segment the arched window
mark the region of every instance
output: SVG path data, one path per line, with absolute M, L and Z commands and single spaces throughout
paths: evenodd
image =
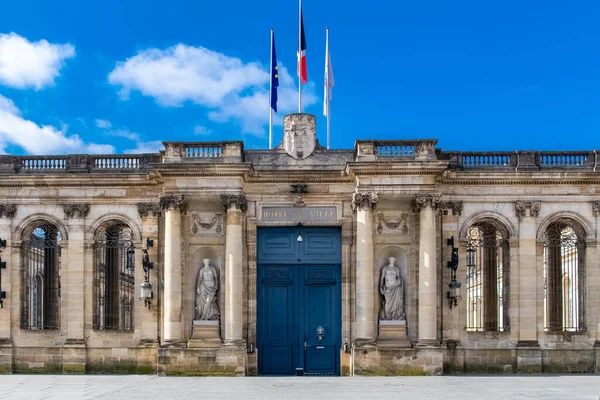
M 544 234 L 544 250 L 543 254 L 544 270 L 544 299 L 545 329 L 553 331 L 577 331 L 583 329 L 584 324 L 583 307 L 583 273 L 585 249 L 584 233 L 578 226 L 565 219 L 554 222 L 549 225 Z
M 43 222 L 33 224 L 31 228 L 26 230 L 23 236 L 21 253 L 22 259 L 21 325 L 21 329 L 55 329 L 59 328 L 60 304 L 60 266 L 61 256 L 60 245 L 61 235 L 56 226 Z
M 508 233 L 503 227 L 493 220 L 485 220 L 471 226 L 468 231 L 467 256 L 467 272 L 466 287 L 468 308 L 467 313 L 467 329 L 475 331 L 494 330 L 502 331 L 509 329 L 508 310 L 508 300 L 509 256 Z
M 110 221 L 99 229 L 95 237 L 95 261 L 94 284 L 94 329 L 107 330 L 133 330 L 134 285 L 134 253 L 132 229 L 118 221 Z

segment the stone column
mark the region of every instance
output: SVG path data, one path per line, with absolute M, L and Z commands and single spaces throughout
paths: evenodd
M 11 314 L 15 314 L 11 311 L 13 303 L 10 298 L 17 298 L 10 287 L 18 287 L 15 285 L 11 285 L 10 271 L 17 271 L 19 268 L 19 264 L 13 261 L 19 257 L 13 257 L 12 230 L 12 220 L 17 210 L 16 204 L 0 204 L 0 239 L 6 240 L 6 248 L 0 248 L 0 257 L 2 262 L 6 262 L 6 269 L 0 269 L 1 279 L 1 285 L 0 290 L 6 293 L 6 298 L 2 299 L 4 308 L 0 310 L 0 373 L 8 373 L 12 371 L 13 365 L 13 355 L 11 318 Z M 14 253 L 18 252 L 18 247 L 14 247 Z
M 595 219 L 596 226 L 595 227 L 596 231 L 595 236 L 596 242 L 595 246 L 588 246 L 586 254 L 586 273 L 589 271 L 594 271 L 594 275 L 586 280 L 586 285 L 588 288 L 588 298 L 584 304 L 588 308 L 587 316 L 594 316 L 589 323 L 594 324 L 596 331 L 594 346 L 596 354 L 596 362 L 595 373 L 600 373 L 600 289 L 600 249 L 599 245 L 600 237 L 600 201 L 592 201 L 592 212 Z M 593 255 L 591 254 L 590 247 L 594 249 Z M 593 279 L 593 284 L 589 284 L 591 279 Z
M 419 345 L 427 345 L 434 344 L 437 340 L 437 283 L 436 230 L 434 208 L 437 208 L 441 201 L 440 195 L 433 193 L 424 193 L 416 195 L 415 200 L 415 205 L 420 211 L 419 252 L 419 288 L 418 311 L 418 341 Z
M 225 310 L 224 333 L 224 341 L 225 345 L 243 345 L 243 271 L 243 249 L 242 218 L 243 212 L 247 210 L 247 203 L 244 194 L 221 194 L 221 203 L 225 206 L 227 213 L 225 259 Z
M 84 343 L 84 275 L 85 225 L 84 220 L 89 212 L 90 208 L 89 204 L 67 204 L 63 206 L 64 215 L 67 221 L 66 226 L 69 238 L 65 268 L 62 272 L 62 296 L 67 300 L 67 316 L 66 320 L 67 336 L 67 343 L 80 344 Z
M 66 301 L 66 319 L 63 315 L 62 321 L 66 321 L 66 334 L 67 338 L 62 353 L 62 367 L 64 373 L 85 373 L 86 356 L 84 332 L 85 265 L 84 261 L 85 245 L 85 218 L 88 214 L 90 209 L 89 204 L 64 204 L 63 208 L 69 240 L 66 255 L 65 267 L 61 273 L 62 279 L 62 294 L 63 302 Z
M 537 338 L 537 288 L 541 278 L 537 276 L 537 256 L 536 223 L 535 219 L 541 208 L 541 201 L 515 201 L 515 211 L 519 219 L 519 262 L 518 269 L 519 291 L 519 336 L 517 358 L 517 372 L 541 372 L 541 353 Z
M 160 197 L 160 205 L 165 211 L 165 232 L 164 255 L 164 314 L 163 342 L 167 345 L 181 345 L 183 342 L 183 328 L 181 312 L 182 308 L 182 280 L 181 257 L 181 210 L 184 204 L 183 195 L 179 194 L 169 194 Z
M 373 218 L 372 213 L 374 206 L 378 200 L 378 196 L 376 192 L 353 193 L 352 207 L 356 212 L 357 229 L 356 232 L 356 289 L 355 336 L 357 340 L 374 340 L 376 336 L 376 313 L 375 306 L 376 288 L 374 268 L 373 229 Z
M 443 201 L 440 205 L 442 211 L 442 234 L 444 245 L 447 239 L 454 237 L 455 247 L 461 247 L 459 254 L 461 258 L 465 253 L 463 248 L 466 246 L 460 246 L 459 235 L 459 218 L 462 214 L 463 208 L 463 201 Z M 450 346 L 456 345 L 460 338 L 461 328 L 461 322 L 463 317 L 464 303 L 459 303 L 457 307 L 450 308 L 447 301 L 444 297 L 442 310 L 443 316 L 443 337 L 447 342 L 454 341 Z M 451 279 L 451 269 L 445 266 L 447 261 L 451 259 L 451 246 L 444 246 L 442 255 L 443 265 L 442 271 L 443 279 L 443 289 L 442 296 L 446 296 L 446 292 Z M 457 272 L 457 280 L 463 283 L 462 289 L 465 289 L 466 268 L 463 256 L 459 261 L 459 268 Z M 464 321 L 462 326 L 464 329 Z
M 150 281 L 154 295 L 151 308 L 146 308 L 143 301 L 136 302 L 136 323 L 140 322 L 142 341 L 146 343 L 157 343 L 158 322 L 157 303 L 156 295 L 159 288 L 159 283 L 157 278 L 158 264 L 157 256 L 159 247 L 158 238 L 158 221 L 161 211 L 160 203 L 155 203 L 137 203 L 138 210 L 142 223 L 142 228 L 141 249 L 136 249 L 135 258 L 136 272 L 135 276 L 136 286 L 136 294 L 139 294 L 141 281 L 142 283 L 144 279 L 144 272 L 142 266 L 143 249 L 146 249 L 147 238 L 153 241 L 153 247 L 148 248 L 148 252 L 149 260 L 154 263 L 154 268 L 149 271 Z M 136 324 L 136 330 L 140 328 Z

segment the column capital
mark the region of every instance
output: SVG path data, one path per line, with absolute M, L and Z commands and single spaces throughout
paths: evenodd
M 234 204 L 240 211 L 247 211 L 247 200 L 244 194 L 221 194 L 220 199 L 221 203 L 225 208 L 227 210 L 231 208 Z
M 375 192 L 364 192 L 362 193 L 358 192 L 354 192 L 352 199 L 352 208 L 355 212 L 357 209 L 366 210 L 372 210 L 375 205 L 378 201 L 378 194 Z
M 161 211 L 161 207 L 160 203 L 148 202 L 146 203 L 138 203 L 137 206 L 138 212 L 140 216 L 142 219 L 150 217 L 155 217 L 159 215 Z
M 419 193 L 415 195 L 414 204 L 417 211 L 428 206 L 428 205 L 435 209 L 437 209 L 441 202 L 442 202 L 440 193 Z
M 515 211 L 517 215 L 520 219 L 527 216 L 533 217 L 537 217 L 542 205 L 541 201 L 534 200 L 532 201 L 517 200 L 514 204 L 515 204 Z M 526 212 L 529 211 L 529 213 Z
M 160 196 L 159 197 L 159 202 L 162 209 L 167 210 L 182 209 L 184 205 L 184 198 L 183 194 L 165 194 Z
M 72 204 L 63 204 L 63 210 L 65 215 L 65 219 L 81 218 L 85 218 L 88 214 L 90 209 L 90 204 L 84 204 L 74 203 Z
M 595 217 L 600 217 L 600 201 L 592 201 L 592 212 Z
M 0 204 L 0 217 L 13 218 L 17 210 L 17 205 L 15 204 Z
M 462 215 L 463 207 L 463 201 L 442 201 L 439 206 L 445 216 L 446 215 L 451 211 L 452 215 L 456 215 L 460 216 Z

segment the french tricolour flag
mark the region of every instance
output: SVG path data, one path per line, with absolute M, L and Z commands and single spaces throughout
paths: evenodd
M 302 15 L 302 11 L 300 11 L 300 46 L 298 56 L 298 75 L 300 79 L 303 84 L 307 83 L 308 79 L 307 77 L 306 56 L 306 47 L 307 49 L 306 43 Z

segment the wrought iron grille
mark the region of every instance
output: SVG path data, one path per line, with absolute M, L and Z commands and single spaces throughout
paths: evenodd
M 467 277 L 466 281 L 467 301 L 467 329 L 474 331 L 494 330 L 503 331 L 509 329 L 508 309 L 509 247 L 506 233 L 493 222 L 481 222 L 469 227 L 467 250 Z
M 60 242 L 61 238 L 59 230 L 52 224 L 35 224 L 24 236 L 21 252 L 22 260 L 21 329 L 59 329 L 60 305 L 60 273 L 61 253 Z
M 584 323 L 583 290 L 585 242 L 579 238 L 575 230 L 565 221 L 560 221 L 550 225 L 546 230 L 543 256 L 544 266 L 544 304 L 545 326 L 547 330 L 576 331 L 583 329 Z
M 94 286 L 94 329 L 105 330 L 132 330 L 134 326 L 134 307 L 135 293 L 134 268 L 135 252 L 132 240 L 133 236 L 131 228 L 119 222 L 112 221 L 99 230 L 95 238 L 95 263 Z

